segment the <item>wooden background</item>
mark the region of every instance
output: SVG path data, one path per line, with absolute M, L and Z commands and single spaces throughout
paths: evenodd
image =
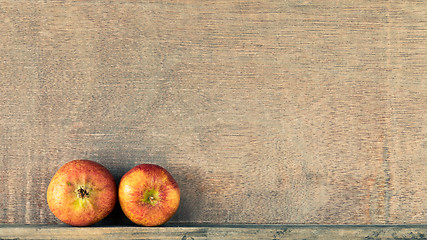
M 182 203 L 171 223 L 341 224 L 427 224 L 427 5 L 426 1 L 385 1 L 235 0 L 104 0 L 86 1 L 56 0 L 0 0 L 0 223 L 39 224 L 59 222 L 50 212 L 45 199 L 46 188 L 52 176 L 60 166 L 73 159 L 92 159 L 109 168 L 118 181 L 127 170 L 140 163 L 156 163 L 168 169 L 177 180 L 182 190 Z M 128 224 L 118 208 L 104 223 Z

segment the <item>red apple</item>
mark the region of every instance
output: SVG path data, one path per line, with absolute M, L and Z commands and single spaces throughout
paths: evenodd
M 169 172 L 160 166 L 152 164 L 141 164 L 128 171 L 121 179 L 118 192 L 120 205 L 125 215 L 133 222 L 139 225 L 148 226 L 157 226 L 165 223 L 174 215 L 178 208 L 180 200 L 180 190 L 176 182 Z
M 117 200 L 117 188 L 113 176 L 105 167 L 98 163 L 88 160 L 73 160 L 62 166 L 54 175 L 48 187 L 47 194 L 47 201 L 50 209 L 54 215 L 64 223 L 74 226 L 89 226 L 103 219 L 112 212 Z

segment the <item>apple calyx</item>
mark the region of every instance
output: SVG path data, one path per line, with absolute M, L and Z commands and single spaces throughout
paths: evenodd
M 150 190 L 146 190 L 143 195 L 142 202 L 149 204 L 153 206 L 155 206 L 160 199 L 159 197 L 159 193 L 156 189 L 152 189 Z
M 87 188 L 85 186 L 81 186 L 75 191 L 77 192 L 77 196 L 82 199 L 87 198 L 89 197 L 89 193 Z

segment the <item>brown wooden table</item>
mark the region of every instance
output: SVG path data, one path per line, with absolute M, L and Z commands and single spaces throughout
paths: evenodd
M 406 239 L 427 239 L 427 225 L 413 225 L 409 226 L 397 225 L 315 225 L 168 225 L 160 227 L 111 226 L 85 227 L 71 227 L 63 225 L 33 225 L 29 226 L 5 225 L 0 227 L 0 239 L 178 239 L 182 240 L 211 239 L 270 239 L 320 239 L 330 240 L 335 239 L 397 239 L 401 240 Z
M 107 233 L 111 236 L 134 233 L 146 236 L 157 231 L 178 238 L 188 231 L 203 237 L 217 231 L 220 237 L 228 232 L 242 234 L 259 231 L 260 236 L 272 237 L 281 227 L 228 227 L 228 224 L 336 224 L 364 225 L 375 224 L 427 224 L 427 36 L 426 1 L 364 0 L 149 0 L 96 0 L 92 1 L 52 0 L 0 0 L 0 221 L 2 233 L 18 234 L 24 223 L 23 237 L 38 234 L 68 237 Z M 60 224 L 46 205 L 46 189 L 52 176 L 60 166 L 73 159 L 90 159 L 101 163 L 111 171 L 118 182 L 125 172 L 140 163 L 155 163 L 167 168 L 177 180 L 182 192 L 181 206 L 170 224 L 219 224 L 219 227 L 183 227 L 159 228 L 107 227 L 78 229 L 39 224 Z M 325 236 L 346 230 L 370 235 L 374 230 L 368 227 L 356 228 L 291 227 L 295 232 L 318 231 Z M 118 209 L 108 221 L 115 226 L 128 226 Z M 405 236 L 412 231 L 410 227 L 397 230 Z

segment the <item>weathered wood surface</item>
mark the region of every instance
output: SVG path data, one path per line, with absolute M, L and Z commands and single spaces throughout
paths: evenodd
M 377 226 L 373 225 L 367 226 L 345 226 L 341 225 L 335 226 L 301 225 L 245 225 L 189 226 L 174 226 L 147 228 L 148 227 L 105 227 L 77 228 L 58 225 L 29 225 L 25 226 L 13 225 L 0 225 L 0 239 L 178 239 L 182 240 L 213 239 L 244 239 L 271 240 L 290 239 L 294 240 L 303 239 L 323 240 L 340 239 L 350 240 L 355 239 L 365 240 L 370 239 L 383 239 L 416 240 L 427 239 L 427 225 L 398 226 Z
M 118 181 L 125 172 L 137 164 L 148 162 L 163 165 L 176 177 L 182 190 L 182 204 L 172 223 L 246 223 L 397 224 L 427 224 L 427 47 L 426 1 L 372 1 L 236 0 L 94 1 L 50 1 L 0 0 L 0 222 L 10 224 L 35 224 L 58 223 L 46 205 L 45 192 L 51 177 L 60 166 L 73 159 L 90 159 L 101 163 L 111 170 Z M 124 216 L 118 210 L 105 222 L 125 224 Z

